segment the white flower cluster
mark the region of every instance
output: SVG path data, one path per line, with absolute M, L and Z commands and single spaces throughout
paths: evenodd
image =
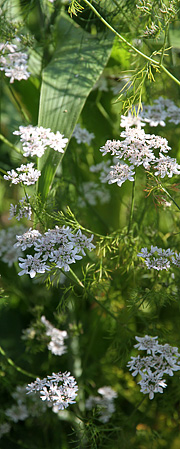
M 99 178 L 102 183 L 106 183 L 107 181 L 107 176 L 108 176 L 110 171 L 111 163 L 110 161 L 106 161 L 105 163 L 104 161 L 102 162 L 97 164 L 90 167 L 90 171 L 94 173 L 99 173 Z M 114 156 L 113 160 L 115 164 L 117 160 L 117 159 Z
M 96 183 L 92 181 L 88 182 L 86 182 L 81 184 L 82 194 L 85 199 L 85 200 L 82 198 L 78 198 L 78 206 L 80 207 L 84 207 L 86 206 L 86 202 L 92 206 L 96 206 L 99 202 L 100 204 L 104 204 L 110 201 L 110 194 L 108 190 L 104 187 L 103 189 L 103 185 L 100 189 L 100 186 Z
M 65 339 L 69 338 L 68 337 L 67 331 L 65 330 L 62 331 L 54 327 L 44 316 L 41 317 L 41 322 L 43 323 L 46 328 L 46 335 L 50 337 L 50 341 L 48 345 L 48 349 L 52 352 L 52 354 L 60 356 L 66 352 L 67 352 L 67 347 L 64 343 Z
M 9 423 L 5 422 L 5 423 L 0 424 L 0 439 L 7 433 L 9 433 L 11 429 L 11 427 Z
M 71 404 L 75 403 L 75 399 L 77 395 L 78 387 L 74 377 L 70 375 L 70 372 L 60 373 L 54 374 L 53 372 L 51 376 L 47 376 L 47 378 L 41 379 L 37 378 L 35 382 L 30 383 L 26 388 L 27 390 L 27 394 L 34 392 L 39 392 L 40 398 L 44 401 L 48 401 L 51 405 L 59 410 L 63 410 Z
M 43 273 L 50 270 L 51 263 L 55 267 L 69 271 L 70 267 L 69 265 L 81 259 L 86 255 L 84 250 L 85 248 L 91 251 L 95 247 L 92 243 L 93 235 L 89 238 L 82 234 L 81 230 L 79 230 L 73 235 L 71 228 L 63 226 L 61 229 L 57 225 L 54 229 L 50 229 L 43 234 L 36 230 L 29 229 L 29 231 L 22 235 L 17 235 L 17 243 L 15 244 L 15 248 L 19 247 L 24 251 L 28 248 L 34 247 L 35 255 L 27 255 L 26 259 L 19 257 L 19 265 L 22 270 L 18 274 L 20 275 L 29 274 L 31 278 L 35 277 L 36 273 Z
M 14 264 L 13 263 L 17 262 L 19 257 L 22 256 L 22 252 L 21 248 L 13 247 L 16 242 L 16 235 L 19 231 L 19 233 L 24 233 L 25 231 L 25 227 L 23 226 L 15 226 L 13 227 L 8 227 L 10 228 L 0 230 L 0 257 L 3 262 L 8 264 L 9 268 L 10 267 Z
M 85 128 L 81 128 L 79 124 L 78 123 L 75 127 L 74 132 L 73 130 L 72 137 L 74 137 L 75 138 L 78 144 L 83 143 L 87 143 L 89 145 L 91 144 L 92 138 L 93 140 L 95 136 L 94 133 L 89 133 L 89 131 Z
M 22 142 L 23 150 L 23 155 L 27 157 L 29 156 L 33 157 L 34 156 L 40 157 L 44 154 L 45 150 L 49 147 L 58 152 L 64 153 L 64 149 L 68 141 L 58 130 L 55 135 L 49 128 L 45 129 L 45 128 L 30 125 L 26 127 L 20 126 L 18 131 L 14 131 L 14 135 L 20 135 L 20 141 Z M 11 181 L 12 184 L 16 184 L 21 183 L 25 185 L 31 185 L 35 183 L 41 175 L 41 171 L 34 169 L 34 163 L 29 163 L 26 165 L 22 165 L 15 170 L 7 171 L 7 175 L 4 175 L 4 179 Z M 15 212 L 12 206 L 12 213 Z
M 64 153 L 64 149 L 69 139 L 66 138 L 58 131 L 55 133 L 52 132 L 50 128 L 44 129 L 46 128 L 29 125 L 27 127 L 21 126 L 19 127 L 19 131 L 14 131 L 13 134 L 21 136 L 20 141 L 22 142 L 23 150 L 23 155 L 27 157 L 29 156 L 33 157 L 34 156 L 40 157 L 44 154 L 45 150 L 49 147 L 58 152 Z
M 164 374 L 169 374 L 167 375 L 173 376 L 175 371 L 180 370 L 180 363 L 178 359 L 180 355 L 177 347 L 173 347 L 168 344 L 160 345 L 158 342 L 158 337 L 153 337 L 146 335 L 144 337 L 135 337 L 138 342 L 139 343 L 133 346 L 139 350 L 143 350 L 147 351 L 148 356 L 141 357 L 139 354 L 138 357 L 131 357 L 131 361 L 129 361 L 127 365 L 129 369 L 134 377 L 138 374 L 142 375 L 141 376 L 141 380 L 137 383 L 142 387 L 140 391 L 144 394 L 149 394 L 149 399 L 154 399 L 154 393 L 163 393 L 163 389 L 167 386 L 163 378 Z
M 134 126 L 139 129 L 140 129 L 146 125 L 144 124 L 146 123 L 142 122 L 142 118 L 140 114 L 136 115 L 131 114 L 129 111 L 127 116 L 121 115 L 121 118 L 120 127 L 123 128 L 129 129 L 130 128 L 133 126 Z
M 40 399 L 35 393 L 30 396 L 32 397 L 27 397 L 26 385 L 24 386 L 17 386 L 15 391 L 12 394 L 13 399 L 17 402 L 16 403 L 12 405 L 12 406 L 5 410 L 5 415 L 12 421 L 16 423 L 19 421 L 23 421 L 27 419 L 29 417 L 36 417 L 40 415 L 45 412 L 47 408 L 46 404 L 41 401 Z
M 155 176 L 159 175 L 162 179 L 166 176 L 171 177 L 175 174 L 180 174 L 180 165 L 178 165 L 176 159 L 171 158 L 162 154 L 172 150 L 166 139 L 152 134 L 145 134 L 144 130 L 140 128 L 132 128 L 128 127 L 120 134 L 125 140 L 108 140 L 103 147 L 99 148 L 103 156 L 109 153 L 116 158 L 116 165 L 111 166 L 108 174 L 102 170 L 102 174 L 101 181 L 103 182 L 108 181 L 109 184 L 116 182 L 120 187 L 126 180 L 134 181 L 134 168 L 142 165 L 147 170 L 153 169 Z M 155 154 L 156 150 L 159 152 L 159 158 Z M 126 159 L 130 163 L 128 164 L 124 163 Z
M 27 63 L 28 55 L 24 52 L 22 52 L 18 49 L 19 45 L 19 39 L 15 39 L 18 45 L 8 42 L 4 43 L 0 43 L 0 70 L 5 72 L 5 76 L 10 78 L 10 83 L 14 83 L 14 80 L 19 80 L 19 81 L 23 79 L 26 80 L 29 78 L 30 74 L 27 70 Z
M 9 220 L 15 217 L 19 222 L 23 217 L 29 218 L 27 219 L 30 220 L 31 218 L 32 212 L 31 207 L 28 201 L 30 198 L 30 196 L 26 195 L 28 196 L 24 197 L 20 200 L 19 199 L 19 203 L 15 205 L 11 204 L 10 207 L 10 215 Z
M 140 114 L 137 114 L 137 106 L 136 109 L 136 114 L 134 115 L 129 112 L 127 116 L 121 116 L 120 126 L 127 129 L 133 126 L 139 128 L 143 127 L 148 123 L 152 127 L 156 127 L 159 125 L 165 128 L 166 124 L 165 120 L 168 119 L 169 122 L 176 124 L 176 125 L 180 123 L 180 109 L 172 100 L 163 98 L 164 97 L 160 97 L 156 99 L 152 105 L 143 105 L 143 109 L 141 110 Z
M 180 108 L 177 106 L 175 104 L 172 100 L 163 98 L 164 97 L 159 97 L 158 99 L 154 101 L 153 105 L 143 105 L 143 110 L 140 115 L 142 120 L 146 122 L 151 126 L 155 127 L 159 125 L 164 127 L 166 125 L 165 121 L 167 118 L 169 122 L 176 124 L 176 125 L 180 123 Z
M 114 399 L 117 397 L 117 393 L 110 387 L 109 386 L 105 386 L 98 389 L 99 396 L 89 396 L 89 397 L 86 401 L 86 409 L 90 410 L 95 407 L 99 408 L 98 409 L 99 420 L 104 423 L 108 422 L 111 417 L 111 416 L 115 411 Z
M 33 185 L 37 181 L 41 174 L 41 171 L 34 169 L 34 163 L 28 163 L 27 165 L 23 165 L 23 163 L 18 169 L 17 167 L 16 172 L 13 168 L 11 171 L 7 171 L 7 174 L 9 175 L 4 175 L 4 179 L 10 181 L 11 181 L 12 184 L 16 184 L 21 183 L 25 185 Z
M 158 270 L 158 271 L 163 270 L 168 270 L 172 264 L 177 266 L 180 267 L 180 253 L 178 254 L 173 251 L 169 248 L 167 250 L 160 248 L 159 249 L 156 245 L 155 247 L 151 245 L 151 247 L 150 251 L 145 247 L 146 248 L 141 248 L 141 252 L 137 254 L 138 257 L 142 257 L 148 269 L 152 268 Z

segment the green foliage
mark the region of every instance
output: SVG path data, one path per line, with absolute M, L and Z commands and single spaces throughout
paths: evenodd
M 14 42 L 15 37 L 20 37 L 22 50 L 28 53 L 28 69 L 31 74 L 30 78 L 12 82 L 1 69 L 1 119 L 0 142 L 1 149 L 0 238 L 0 329 L 1 387 L 0 448 L 52 449 L 106 449 L 178 449 L 180 445 L 179 432 L 179 413 L 180 391 L 178 370 L 173 376 L 164 375 L 167 386 L 162 394 L 156 392 L 152 401 L 140 391 L 140 375 L 133 377 L 127 366 L 131 358 L 138 356 L 135 337 L 158 336 L 159 344 L 180 347 L 179 326 L 180 304 L 179 300 L 180 268 L 176 264 L 165 270 L 148 269 L 143 257 L 137 257 L 142 248 L 152 246 L 180 253 L 179 232 L 179 213 L 180 209 L 179 174 L 162 178 L 142 166 L 137 167 L 133 183 L 128 180 L 120 186 L 100 182 L 98 172 L 90 170 L 91 166 L 109 161 L 109 155 L 103 156 L 99 150 L 107 140 L 119 140 L 121 115 L 131 112 L 137 117 L 146 105 L 152 105 L 160 97 L 172 100 L 179 107 L 180 26 L 178 1 L 110 0 L 93 1 L 5 0 L 1 2 L 1 43 Z M 52 263 L 49 271 L 37 273 L 35 277 L 19 274 L 18 258 L 34 255 L 32 246 L 13 259 L 18 223 L 14 217 L 9 223 L 9 209 L 11 204 L 16 205 L 22 197 L 26 197 L 26 207 L 31 206 L 32 217 L 23 216 L 19 225 L 44 233 L 57 227 L 70 227 L 71 240 L 80 230 L 86 240 L 91 238 L 95 248 L 91 251 L 86 249 L 81 259 L 71 263 L 69 271 Z M 69 371 L 75 378 L 79 387 L 77 400 L 66 409 L 55 412 L 49 407 L 43 410 L 41 400 L 37 413 L 33 396 L 24 394 L 19 403 L 14 393 L 17 387 L 23 387 L 38 378 L 60 372 Z M 20 127 L 29 125 L 50 128 L 54 133 L 58 131 L 69 139 L 64 154 L 48 149 L 41 158 L 22 156 L 22 145 L 16 135 L 11 134 Z M 2 178 L 7 171 L 33 161 L 42 172 L 36 187 L 10 184 Z M 172 157 L 180 161 L 179 127 L 168 120 L 165 127 L 146 124 L 146 133 L 162 136 L 168 140 Z M 112 414 L 106 422 L 101 420 L 100 394 L 98 390 L 107 385 L 117 393 Z M 50 351 L 53 331 L 58 341 L 59 330 L 67 332 L 66 349 L 61 356 Z M 95 137 L 78 142 L 73 132 L 77 123 Z M 24 408 L 28 416 L 17 418 L 17 405 Z M 88 409 L 86 401 L 92 395 L 98 402 Z M 16 406 L 14 419 L 6 411 Z M 11 428 L 3 434 L 3 424 L 9 424 Z M 42 317 L 49 321 L 49 333 Z

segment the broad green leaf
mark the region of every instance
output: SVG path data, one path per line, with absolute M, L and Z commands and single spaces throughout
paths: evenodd
M 43 70 L 43 78 L 41 90 L 38 126 L 49 128 L 54 132 L 59 131 L 66 137 L 70 139 L 72 132 L 87 98 L 93 86 L 101 74 L 109 58 L 113 42 L 113 35 L 107 31 L 101 38 L 92 36 L 83 30 L 72 20 L 63 13 L 60 17 L 58 31 L 58 44 L 53 58 L 47 67 Z M 38 192 L 44 200 L 47 196 L 51 185 L 58 165 L 61 162 L 63 155 L 54 151 L 49 149 L 39 161 L 39 168 L 42 173 L 38 185 Z

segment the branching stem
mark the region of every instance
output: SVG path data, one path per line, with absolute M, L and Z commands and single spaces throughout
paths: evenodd
M 111 26 L 101 15 L 91 3 L 87 0 L 83 0 L 91 9 L 106 27 L 111 31 L 123 42 L 136 53 L 151 63 L 151 65 L 158 69 L 159 68 L 163 70 L 168 76 L 180 86 L 180 81 L 169 72 L 162 63 L 148 56 L 139 50 L 135 47 L 129 42 Z

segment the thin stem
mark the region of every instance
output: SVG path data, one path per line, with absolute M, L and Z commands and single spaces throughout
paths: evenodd
M 30 120 L 26 112 L 16 96 L 14 92 L 12 87 L 10 85 L 8 86 L 11 94 L 14 100 L 20 111 L 20 112 L 23 116 L 26 121 L 26 122 L 30 123 Z
M 70 267 L 70 272 L 73 277 L 78 285 L 85 290 L 88 296 L 94 301 L 107 313 L 115 320 L 117 321 L 117 319 L 113 313 L 111 312 L 99 301 L 87 290 L 86 289 L 84 285 L 77 276 L 71 268 Z
M 163 187 L 156 177 L 150 172 L 147 173 L 152 177 L 153 177 L 153 178 L 158 186 L 158 188 L 165 192 L 166 194 L 176 206 L 178 209 L 179 211 L 180 209 L 180 207 L 171 195 L 166 189 L 167 188 Z
M 160 58 L 160 67 L 162 64 L 164 55 L 166 42 L 168 33 L 169 25 L 170 24 L 166 24 L 165 33 L 164 41 L 162 51 Z
M 24 185 L 23 186 L 23 187 L 27 203 L 29 204 L 34 214 L 33 230 L 34 229 L 35 229 L 37 224 L 37 220 L 35 218 L 37 217 L 38 219 L 40 224 L 41 224 L 44 230 L 44 224 L 40 217 L 40 216 L 37 212 L 34 207 L 29 200 L 28 195 L 26 191 L 26 189 Z
M 137 405 L 129 416 L 128 419 L 131 418 L 141 405 L 144 401 L 146 398 L 146 397 L 145 395 Z
M 166 194 L 172 201 L 176 206 L 180 212 L 180 207 L 171 195 L 165 188 L 161 186 L 162 189 Z
M 133 216 L 134 208 L 135 194 L 135 190 L 136 174 L 136 170 L 135 172 L 134 179 L 132 189 L 131 207 L 130 212 L 129 220 L 128 231 L 128 235 L 129 233 L 131 228 Z
M 83 0 L 93 11 L 97 16 L 110 30 L 111 31 L 123 42 L 129 47 L 144 58 L 156 65 L 159 65 L 158 61 L 155 60 L 150 57 L 149 57 L 143 53 L 131 44 L 121 35 L 107 22 L 95 8 L 88 0 Z
M 164 65 L 160 65 L 160 67 L 170 78 L 180 86 L 180 81 L 166 69 Z
M 0 352 L 6 359 L 9 364 L 10 365 L 17 371 L 29 377 L 33 377 L 34 378 L 39 377 L 34 375 L 35 374 L 30 373 L 16 365 L 11 358 L 8 357 L 2 347 L 0 345 Z
M 9 141 L 1 134 L 0 135 L 0 140 L 4 142 L 6 144 L 11 148 L 13 149 L 18 153 L 23 155 L 22 149 L 21 151 L 18 147 L 17 147 L 14 145 Z
M 135 52 L 145 59 L 150 62 L 153 67 L 153 65 L 158 68 L 160 68 L 174 81 L 179 85 L 180 85 L 180 81 L 176 78 L 160 63 L 159 62 L 143 53 L 131 44 L 108 23 L 95 8 L 88 0 L 83 0 L 92 10 L 101 21 L 101 22 L 105 24 L 107 28 L 111 31 L 123 42 L 130 48 Z

